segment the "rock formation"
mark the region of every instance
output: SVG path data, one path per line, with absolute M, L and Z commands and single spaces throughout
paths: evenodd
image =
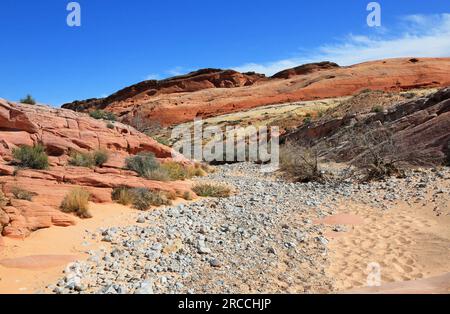
M 89 100 L 67 104 L 62 107 L 78 111 L 89 111 L 100 108 L 115 113 L 124 121 L 130 120 L 133 116 L 138 115 L 165 125 L 172 125 L 190 121 L 197 117 L 205 118 L 267 105 L 328 98 L 352 95 L 364 89 L 391 91 L 409 90 L 414 88 L 443 87 L 450 85 L 450 58 L 402 58 L 368 62 L 342 68 L 336 64 L 329 62 L 305 65 L 280 72 L 269 78 L 253 73 L 240 73 L 230 70 L 226 71 L 209 69 L 162 81 L 146 81 L 127 88 L 106 98 Z
M 430 160 L 443 160 L 448 157 L 450 146 L 450 88 L 444 88 L 429 96 L 410 101 L 403 102 L 392 106 L 380 112 L 353 113 L 340 118 L 319 121 L 302 127 L 295 131 L 285 135 L 281 140 L 306 144 L 327 149 L 321 149 L 323 157 L 342 162 L 348 162 L 356 157 L 352 151 L 352 130 L 363 131 L 370 131 L 380 127 L 389 130 L 392 134 L 392 138 L 395 142 L 397 152 L 419 152 Z M 377 144 L 384 145 L 380 140 Z
M 66 193 L 76 186 L 83 186 L 91 193 L 93 202 L 111 202 L 111 188 L 122 186 L 135 187 L 146 187 L 154 189 L 181 193 L 189 189 L 188 184 L 181 182 L 162 183 L 141 178 L 131 171 L 123 170 L 125 157 L 142 152 L 153 152 L 160 161 L 172 160 L 172 150 L 130 127 L 116 122 L 113 128 L 107 127 L 107 122 L 93 119 L 84 114 L 62 109 L 13 103 L 0 99 L 0 190 L 7 196 L 11 196 L 11 190 L 15 187 L 23 188 L 35 194 L 33 201 L 19 200 L 9 197 L 10 201 L 7 206 L 2 206 L 0 210 L 0 228 L 4 236 L 17 237 L 25 237 L 35 230 L 52 226 L 68 226 L 76 223 L 77 217 L 60 212 L 59 206 Z M 50 168 L 46 170 L 17 169 L 11 165 L 13 149 L 23 145 L 31 146 L 38 143 L 44 146 L 49 157 Z M 109 154 L 109 161 L 101 167 L 96 169 L 67 166 L 70 152 L 88 152 L 97 149 L 106 149 Z M 176 155 L 178 162 L 189 163 L 184 157 Z

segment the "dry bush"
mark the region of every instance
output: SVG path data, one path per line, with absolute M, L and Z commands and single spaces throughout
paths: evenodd
M 147 135 L 147 136 L 154 137 L 156 138 L 159 132 L 161 131 L 162 127 L 160 123 L 156 121 L 150 120 L 149 118 L 145 118 L 142 114 L 143 113 L 137 113 L 128 123 L 138 131 Z
M 79 187 L 73 189 L 67 194 L 62 202 L 60 207 L 63 212 L 70 213 L 74 213 L 81 218 L 90 218 L 93 216 L 89 212 L 88 208 L 90 196 L 90 193 L 84 189 Z
M 76 152 L 72 152 L 70 156 L 69 164 L 73 166 L 82 167 L 92 168 L 96 166 L 100 167 L 109 160 L 109 155 L 106 150 L 100 149 L 101 150 L 96 150 L 92 152 L 84 153 Z
M 189 177 L 187 169 L 182 165 L 176 162 L 170 161 L 172 162 L 168 162 L 161 165 L 161 168 L 166 171 L 169 175 L 170 179 L 175 180 L 184 180 L 188 178 Z
M 324 182 L 325 180 L 324 173 L 319 169 L 318 155 L 316 151 L 311 148 L 289 143 L 287 143 L 280 148 L 280 170 L 295 181 L 304 183 L 311 182 Z
M 197 177 L 203 177 L 207 175 L 208 174 L 206 170 L 204 170 L 209 168 L 213 169 L 211 167 L 207 167 L 197 163 L 193 166 L 188 167 L 187 170 L 188 174 L 188 178 Z
M 351 131 L 349 138 L 350 154 L 353 158 L 351 164 L 357 167 L 362 176 L 361 181 L 382 180 L 387 177 L 395 175 L 402 176 L 405 169 L 416 165 L 425 166 L 433 166 L 437 164 L 438 160 L 427 153 L 426 150 L 415 147 L 406 147 L 400 144 L 389 129 L 384 127 L 372 128 L 367 127 L 360 129 Z
M 146 188 L 138 188 L 132 189 L 133 197 L 133 205 L 136 209 L 144 211 L 150 209 L 151 206 L 171 205 L 172 203 L 170 199 L 168 198 L 167 194 L 161 191 L 153 191 Z
M 189 201 L 193 200 L 193 196 L 191 192 L 187 191 L 185 191 L 182 196 L 183 199 Z
M 129 188 L 125 187 L 117 187 L 119 188 L 114 188 L 112 192 L 112 200 L 120 204 L 127 206 L 132 204 L 133 202 L 133 194 Z
M 33 196 L 35 196 L 35 194 L 22 188 L 16 186 L 12 188 L 11 192 L 14 196 L 15 199 L 23 200 L 32 201 Z
M 166 182 L 171 180 L 170 174 L 167 171 L 167 170 L 161 168 L 157 168 L 157 169 L 147 171 L 144 176 L 147 179 L 157 181 Z
M 207 197 L 214 197 L 221 198 L 228 197 L 232 194 L 232 189 L 228 186 L 219 184 L 203 183 L 197 183 L 192 189 L 198 196 Z
M 121 187 L 113 190 L 112 195 L 112 199 L 118 203 L 124 205 L 128 205 L 132 204 L 134 208 L 144 211 L 150 209 L 151 206 L 171 205 L 173 199 L 176 199 L 176 194 L 174 193 L 159 191 L 153 191 L 149 189 L 145 188 L 133 188 Z

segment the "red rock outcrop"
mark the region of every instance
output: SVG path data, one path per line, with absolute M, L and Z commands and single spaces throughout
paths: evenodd
M 353 130 L 357 132 L 365 132 L 374 130 L 380 127 L 391 131 L 396 147 L 396 153 L 407 152 L 417 152 L 426 157 L 425 163 L 431 160 L 450 160 L 450 88 L 445 88 L 426 97 L 400 103 L 389 108 L 383 112 L 354 114 L 348 115 L 344 117 L 327 121 L 320 121 L 301 128 L 282 137 L 282 142 L 306 143 L 318 147 L 324 157 L 337 161 L 347 162 L 358 157 L 354 154 L 352 142 Z M 373 145 L 385 145 L 381 141 Z M 364 150 L 358 153 L 363 154 Z
M 101 108 L 119 115 L 124 122 L 137 114 L 165 125 L 172 125 L 190 121 L 197 117 L 210 117 L 266 105 L 338 97 L 352 95 L 364 89 L 391 91 L 398 91 L 416 88 L 443 87 L 450 85 L 450 58 L 400 58 L 362 63 L 347 67 L 341 67 L 329 62 L 306 65 L 280 72 L 270 79 L 257 74 L 242 74 L 232 71 L 209 70 L 200 74 L 192 74 L 159 82 L 149 81 L 134 85 L 104 99 L 91 100 L 64 105 L 65 108 L 88 111 L 97 108 Z M 229 81 L 234 83 L 224 83 Z
M 76 223 L 77 217 L 60 212 L 59 206 L 66 193 L 76 186 L 82 186 L 91 192 L 93 202 L 111 202 L 111 188 L 122 186 L 135 187 L 146 187 L 154 189 L 181 193 L 189 189 L 189 184 L 182 182 L 173 182 L 165 183 L 147 180 L 139 177 L 132 171 L 123 170 L 125 157 L 144 151 L 153 152 L 161 161 L 172 160 L 172 150 L 130 127 L 116 122 L 113 129 L 108 128 L 105 121 L 95 120 L 86 115 L 67 110 L 40 106 L 17 104 L 0 99 L 0 188 L 10 200 L 8 205 L 0 209 L 0 228 L 3 235 L 13 237 L 25 237 L 35 230 L 52 226 L 68 226 Z M 13 149 L 22 145 L 33 145 L 39 143 L 44 145 L 49 157 L 51 167 L 47 170 L 16 169 L 10 163 Z M 87 152 L 96 149 L 106 149 L 110 156 L 109 161 L 100 168 L 93 169 L 67 166 L 70 151 Z M 35 194 L 32 202 L 11 198 L 11 190 L 15 187 L 23 188 Z M 176 155 L 177 162 L 190 163 L 183 156 Z

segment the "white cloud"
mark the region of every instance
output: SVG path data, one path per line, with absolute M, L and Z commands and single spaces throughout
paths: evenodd
M 450 14 L 439 14 L 437 15 L 410 15 L 401 18 L 400 23 L 396 29 L 390 29 L 383 27 L 382 31 L 376 31 L 370 35 L 357 35 L 351 34 L 347 35 L 345 39 L 337 43 L 324 45 L 318 48 L 315 53 L 304 53 L 298 56 L 286 59 L 261 64 L 253 63 L 249 63 L 233 68 L 240 72 L 254 71 L 271 75 L 279 71 L 306 63 L 324 61 L 332 61 L 344 66 L 372 60 L 400 57 L 450 57 Z
M 166 71 L 165 73 L 171 76 L 177 76 L 185 74 L 187 70 L 184 69 L 184 67 L 178 66 L 176 67 L 175 67 Z
M 145 80 L 160 80 L 161 78 L 162 77 L 158 74 L 155 73 L 151 74 L 150 74 L 145 77 Z

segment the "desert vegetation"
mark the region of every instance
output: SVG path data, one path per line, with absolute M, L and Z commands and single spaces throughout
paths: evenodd
M 232 188 L 226 185 L 221 184 L 209 183 L 197 183 L 197 184 L 193 186 L 192 190 L 199 196 L 206 197 L 211 197 L 222 198 L 229 197 L 232 193 Z
M 107 151 L 102 149 L 87 153 L 75 152 L 71 153 L 71 158 L 68 163 L 73 166 L 92 168 L 98 166 L 96 167 L 100 167 L 108 161 L 109 155 Z
M 307 183 L 308 182 L 324 182 L 325 180 L 324 172 L 320 169 L 317 151 L 309 147 L 304 147 L 290 143 L 286 143 L 280 150 L 280 170 L 284 172 L 288 177 L 297 182 Z
M 15 199 L 23 200 L 32 201 L 32 199 L 35 194 L 27 190 L 17 186 L 14 186 L 11 191 Z
M 186 166 L 173 161 L 171 161 L 161 164 L 155 157 L 153 153 L 143 152 L 126 159 L 126 168 L 135 172 L 140 176 L 147 179 L 159 181 L 167 181 L 184 180 L 189 179 L 195 176 L 202 176 L 206 175 L 206 171 L 199 164 L 192 166 Z
M 89 205 L 90 193 L 86 190 L 80 187 L 77 187 L 68 192 L 64 198 L 60 206 L 62 211 L 68 213 L 73 213 L 82 218 L 91 218 L 92 216 L 89 211 Z
M 22 100 L 21 98 L 20 102 L 26 104 L 35 105 L 36 103 L 35 99 L 29 94 L 24 98 Z
M 46 169 L 50 166 L 49 165 L 48 156 L 45 150 L 44 146 L 39 144 L 34 146 L 22 146 L 13 150 L 13 155 L 16 165 L 22 168 L 28 168 L 41 170 Z
M 117 117 L 112 113 L 107 111 L 101 110 L 94 110 L 89 113 L 89 116 L 93 118 L 98 120 L 115 121 L 117 120 Z
M 135 208 L 142 211 L 148 210 L 152 206 L 171 205 L 173 199 L 177 197 L 171 193 L 167 192 L 159 191 L 153 191 L 149 189 L 145 188 L 136 188 L 120 187 L 113 190 L 112 195 L 112 199 L 116 202 L 123 205 L 131 205 Z

